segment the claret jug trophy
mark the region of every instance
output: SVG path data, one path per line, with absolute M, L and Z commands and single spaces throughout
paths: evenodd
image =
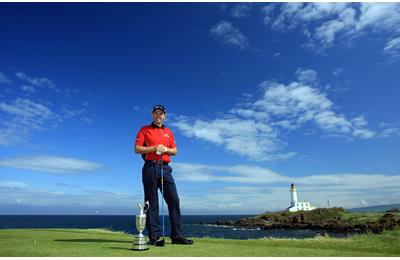
M 147 200 L 143 205 L 143 206 L 139 203 L 137 203 L 137 204 L 139 208 L 139 213 L 136 217 L 136 228 L 139 233 L 139 234 L 135 236 L 135 238 L 133 242 L 133 250 L 138 251 L 142 251 L 147 250 L 149 249 L 149 245 L 147 243 L 146 237 L 141 233 L 145 230 L 146 224 L 146 213 L 149 207 L 149 203 Z

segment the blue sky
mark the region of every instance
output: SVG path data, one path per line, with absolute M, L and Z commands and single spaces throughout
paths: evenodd
M 136 214 L 136 202 L 144 200 L 141 179 L 142 159 L 133 153 L 133 142 L 140 127 L 151 122 L 151 109 L 154 104 L 164 104 L 168 111 L 166 123 L 174 132 L 179 152 L 172 162 L 183 214 L 254 214 L 269 210 L 282 210 L 290 204 L 290 182 L 296 182 L 299 200 L 307 200 L 317 207 L 326 207 L 329 198 L 331 206 L 356 207 L 400 202 L 400 168 L 398 162 L 400 151 L 399 79 L 400 63 L 400 4 L 394 4 L 262 3 L 119 3 L 38 3 L 0 3 L 0 213 L 5 214 Z

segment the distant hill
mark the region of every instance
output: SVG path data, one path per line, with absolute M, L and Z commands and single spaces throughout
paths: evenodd
M 396 208 L 400 209 L 400 203 L 398 203 L 396 204 L 380 205 L 364 207 L 360 208 L 354 208 L 348 209 L 349 211 L 354 212 L 383 212 L 391 209 Z

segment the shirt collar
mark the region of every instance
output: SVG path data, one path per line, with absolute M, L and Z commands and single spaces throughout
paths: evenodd
M 164 127 L 164 124 L 160 127 L 153 123 L 155 122 L 152 122 L 151 124 L 152 129 L 153 128 L 160 128 L 164 129 L 165 125 Z

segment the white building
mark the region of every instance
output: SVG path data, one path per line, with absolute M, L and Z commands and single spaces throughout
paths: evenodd
M 310 202 L 306 201 L 300 202 L 298 202 L 297 195 L 297 191 L 295 186 L 292 182 L 290 191 L 291 193 L 291 201 L 290 206 L 287 210 L 291 212 L 301 211 L 299 210 L 308 211 L 313 210 L 316 208 L 311 206 Z

